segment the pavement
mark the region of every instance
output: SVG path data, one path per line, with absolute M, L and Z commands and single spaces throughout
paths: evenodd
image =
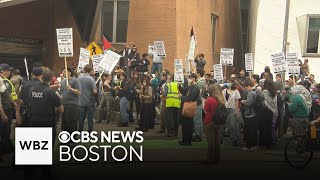
M 315 157 L 307 167 L 301 170 L 292 168 L 284 161 L 283 152 L 283 146 L 285 138 L 281 139 L 278 145 L 271 150 L 263 150 L 251 152 L 242 151 L 238 148 L 234 148 L 230 146 L 230 138 L 226 137 L 225 142 L 221 149 L 221 162 L 217 165 L 205 165 L 200 163 L 206 156 L 206 144 L 205 139 L 199 143 L 193 143 L 193 146 L 179 146 L 178 143 L 179 138 L 169 138 L 164 134 L 157 134 L 160 128 L 157 124 L 155 128 L 144 133 L 145 141 L 153 144 L 153 148 L 146 147 L 143 151 L 143 161 L 124 162 L 106 161 L 74 163 L 75 162 L 62 163 L 57 160 L 58 156 L 55 156 L 53 168 L 53 174 L 56 179 L 63 179 L 79 177 L 97 178 L 102 177 L 119 177 L 123 178 L 144 177 L 155 178 L 186 177 L 195 178 L 211 176 L 209 177 L 236 178 L 243 177 L 247 179 L 268 178 L 282 177 L 294 179 L 300 177 L 306 178 L 318 174 L 320 166 L 320 161 L 319 152 L 315 153 Z M 137 126 L 136 122 L 130 123 L 128 127 L 118 127 L 115 121 L 110 123 L 95 123 L 93 128 L 97 131 L 107 131 L 111 130 L 130 131 L 134 131 Z M 0 175 L 3 177 L 10 177 L 13 179 L 23 179 L 23 171 L 20 169 L 16 170 L 8 166 L 0 167 Z M 174 145 L 162 147 L 167 142 Z M 58 123 L 58 131 L 60 131 L 60 123 Z M 181 137 L 181 133 L 179 130 L 179 137 Z M 157 142 L 159 146 L 157 149 Z

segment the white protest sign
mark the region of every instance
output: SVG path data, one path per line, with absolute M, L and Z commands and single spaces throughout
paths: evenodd
M 288 68 L 287 68 L 288 70 L 288 74 L 291 75 L 299 75 L 300 73 L 300 68 L 299 64 L 298 55 L 297 53 L 287 53 L 286 58 Z
M 191 69 L 190 68 L 190 62 L 188 58 L 186 58 L 186 63 L 185 61 L 186 65 L 186 69 L 185 67 L 186 71 L 187 72 L 190 74 Z
M 234 49 L 232 48 L 221 48 L 220 57 L 220 64 L 224 65 L 233 66 L 234 53 Z
M 214 78 L 218 81 L 222 81 L 223 79 L 223 65 L 221 64 L 215 64 L 214 66 L 213 64 L 214 74 Z
M 59 55 L 61 57 L 73 57 L 73 37 L 72 28 L 62 28 L 60 29 L 56 29 L 57 36 L 57 40 Z
M 84 48 L 80 48 L 80 53 L 79 58 L 78 69 L 83 69 L 85 65 L 89 64 L 90 58 L 90 51 Z
M 102 68 L 109 73 L 111 73 L 111 72 L 114 68 L 118 62 L 121 56 L 118 54 L 110 50 L 108 50 L 104 55 L 101 61 L 98 66 Z
M 149 44 L 148 49 L 148 53 L 149 55 L 153 55 L 154 53 L 154 48 L 153 44 Z
M 278 73 L 285 72 L 286 70 L 285 57 L 283 52 L 281 53 L 272 54 L 271 56 L 273 68 L 274 73 Z
M 253 72 L 253 62 L 252 53 L 246 53 L 245 56 L 245 66 L 246 72 Z
M 175 82 L 179 82 L 183 83 L 184 82 L 183 67 L 182 63 L 182 59 L 175 59 L 174 62 L 174 71 L 175 69 L 174 80 Z
M 156 51 L 156 55 L 159 56 L 166 57 L 166 53 L 164 43 L 163 41 L 154 41 L 154 47 Z
M 97 55 L 93 55 L 92 58 L 93 68 L 95 73 L 101 73 L 103 70 L 103 68 L 99 67 L 99 65 L 104 56 L 103 54 L 99 54 Z
M 194 57 L 196 45 L 195 37 L 193 36 L 191 36 L 190 45 L 189 49 L 188 58 L 190 60 L 194 60 Z

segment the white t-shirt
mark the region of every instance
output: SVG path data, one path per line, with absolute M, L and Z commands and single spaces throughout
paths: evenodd
M 236 105 L 237 99 L 238 101 L 241 97 L 241 96 L 238 90 L 234 90 L 229 96 L 228 101 L 226 98 L 227 89 L 224 89 L 222 93 L 223 93 L 224 99 L 226 103 L 225 105 L 227 109 L 228 108 L 236 109 Z

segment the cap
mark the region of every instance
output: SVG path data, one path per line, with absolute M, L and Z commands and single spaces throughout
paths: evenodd
M 189 76 L 189 78 L 197 78 L 197 75 L 195 73 L 191 73 Z
M 2 71 L 9 70 L 10 70 L 14 69 L 7 64 L 3 63 L 4 64 L 0 64 L 0 72 Z
M 32 73 L 34 76 L 38 76 L 42 75 L 43 71 L 44 70 L 40 67 L 36 67 L 34 68 L 33 69 Z

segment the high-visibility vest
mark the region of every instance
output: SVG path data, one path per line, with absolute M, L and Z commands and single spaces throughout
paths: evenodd
M 167 83 L 166 85 L 168 89 L 168 93 L 166 99 L 166 107 L 173 107 L 180 108 L 180 99 L 178 95 L 179 94 L 178 87 L 178 83 L 176 82 L 169 82 L 171 83 Z
M 11 97 L 14 101 L 18 99 L 14 85 L 13 85 L 9 79 L 5 78 L 4 77 L 4 81 L 8 81 L 11 87 L 11 94 L 10 95 Z

